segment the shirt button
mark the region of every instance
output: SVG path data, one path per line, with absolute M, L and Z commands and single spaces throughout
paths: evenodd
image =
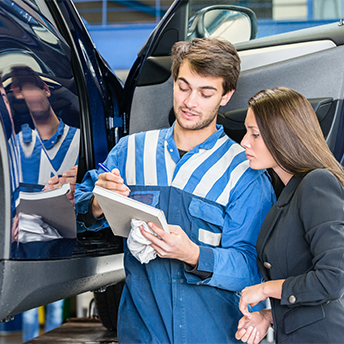
M 291 304 L 295 304 L 296 300 L 296 297 L 293 295 L 291 295 L 288 299 L 289 303 Z
M 170 152 L 173 152 L 173 149 L 171 147 Z
M 268 262 L 264 262 L 264 267 L 268 269 L 271 269 L 272 267 L 272 265 Z

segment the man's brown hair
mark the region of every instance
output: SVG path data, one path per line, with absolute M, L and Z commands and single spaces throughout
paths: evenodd
M 12 87 L 17 88 L 21 90 L 23 85 L 28 83 L 32 84 L 41 89 L 44 89 L 45 84 L 44 84 L 43 80 L 39 77 L 38 73 L 31 69 L 30 67 L 26 66 L 15 66 L 11 68 L 12 86 Z
M 181 41 L 174 44 L 171 54 L 172 60 L 172 65 L 171 70 L 174 81 L 178 80 L 177 79 L 180 67 L 183 61 L 186 60 L 190 63 L 191 69 L 200 76 L 217 78 L 218 77 L 223 78 L 223 94 L 236 89 L 238 79 L 240 71 L 240 59 L 235 47 L 230 42 L 214 38 L 197 38 L 191 41 Z

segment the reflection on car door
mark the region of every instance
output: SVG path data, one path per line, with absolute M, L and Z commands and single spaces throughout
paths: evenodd
M 60 208 L 56 202 L 50 209 L 42 209 L 41 203 L 31 201 L 29 210 L 23 206 L 27 193 L 33 193 L 35 197 L 53 199 L 54 193 L 59 193 L 60 189 L 45 192 L 45 186 L 52 177 L 55 186 L 59 187 L 63 183 L 62 175 L 66 172 L 77 174 L 80 136 L 80 123 L 79 102 L 69 58 L 65 53 L 70 50 L 52 31 L 14 4 L 0 14 L 1 27 L 0 32 L 2 40 L 6 40 L 6 49 L 1 49 L 0 58 L 3 102 L 7 107 L 1 106 L 1 115 L 8 145 L 12 200 L 11 209 L 12 218 L 11 233 L 10 258 L 19 259 L 51 259 L 71 256 L 76 240 L 76 230 L 72 199 L 73 185 L 69 188 L 68 195 L 59 196 L 66 199 L 65 206 Z M 17 20 L 17 30 L 13 30 L 13 23 L 10 19 L 10 14 L 14 11 L 21 20 Z M 72 224 L 68 232 L 63 221 L 67 212 Z M 62 221 L 51 221 L 49 213 L 53 213 Z M 36 44 L 27 44 L 26 39 L 30 40 Z M 37 40 L 37 33 L 41 39 Z

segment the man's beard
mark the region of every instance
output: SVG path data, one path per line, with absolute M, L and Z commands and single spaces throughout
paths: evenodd
M 183 121 L 179 119 L 183 116 L 181 115 L 180 117 L 175 113 L 176 120 L 180 127 L 184 129 L 191 130 L 201 130 L 207 127 L 216 119 L 218 112 L 218 108 L 216 108 L 213 113 L 211 117 L 207 117 L 207 118 L 194 123 L 190 126 L 183 125 Z M 201 117 L 202 116 L 198 117 L 201 118 Z
M 48 118 L 49 118 L 50 114 L 50 108 L 47 110 L 42 110 L 32 111 L 31 114 L 34 120 L 35 119 L 40 121 Z

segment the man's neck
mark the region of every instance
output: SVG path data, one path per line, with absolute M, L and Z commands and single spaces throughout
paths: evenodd
M 206 128 L 199 130 L 195 130 L 185 129 L 179 126 L 178 122 L 176 122 L 174 128 L 173 136 L 177 146 L 179 150 L 186 151 L 190 151 L 191 149 L 207 140 L 210 136 L 216 132 L 216 126 L 210 126 Z
M 56 132 L 58 128 L 60 122 L 56 115 L 53 113 L 48 117 L 41 121 L 36 119 L 33 119 L 33 120 L 35 127 L 39 134 L 42 140 L 47 140 L 51 138 Z

